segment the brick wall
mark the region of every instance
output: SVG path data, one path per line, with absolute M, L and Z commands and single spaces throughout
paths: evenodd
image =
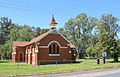
M 22 60 L 27 62 L 27 63 L 35 65 L 37 65 L 38 61 L 49 60 L 62 60 L 60 61 L 67 60 L 75 60 L 74 51 L 75 50 L 70 49 L 69 45 L 68 47 L 69 42 L 64 39 L 60 34 L 55 34 L 51 33 L 49 34 L 45 37 L 40 40 L 38 44 L 32 43 L 34 44 L 29 45 L 26 47 L 15 47 L 17 48 L 13 49 L 13 53 L 15 52 L 17 53 L 12 55 L 12 59 L 14 62 L 19 61 L 21 60 L 20 57 L 20 53 L 24 54 L 23 55 Z M 51 41 L 54 41 L 58 43 L 55 43 L 60 45 L 59 48 L 59 55 L 57 56 L 50 56 L 49 53 L 49 48 L 48 44 L 49 45 Z M 43 47 L 43 48 L 41 47 L 42 45 Z M 35 51 L 40 51 L 38 52 Z

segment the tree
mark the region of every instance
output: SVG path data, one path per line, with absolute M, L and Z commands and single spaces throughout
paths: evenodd
M 11 51 L 10 53 L 11 48 L 10 50 L 11 46 L 9 43 L 5 43 L 7 44 L 0 45 L 0 56 L 1 60 L 8 59 L 12 58 L 11 57 Z
M 32 31 L 32 27 L 27 26 L 29 25 L 25 25 L 23 26 L 18 26 L 11 30 L 10 35 L 11 39 L 9 40 L 16 41 L 29 41 L 35 37 L 35 33 L 36 32 Z
M 0 44 L 4 44 L 10 39 L 10 35 L 9 37 L 10 33 L 10 30 L 15 26 L 12 22 L 12 20 L 7 17 L 1 17 L 0 20 L 0 38 L 1 36 L 0 40 Z
M 97 36 L 99 40 L 99 43 L 102 44 L 102 50 L 98 50 L 101 51 L 108 51 L 106 52 L 110 54 L 111 53 L 115 54 L 114 55 L 114 61 L 117 62 L 118 62 L 118 56 L 119 52 L 118 48 L 119 50 L 118 44 L 116 40 L 117 35 L 117 31 L 118 33 L 120 29 L 117 23 L 118 19 L 118 18 L 112 16 L 112 14 L 106 14 L 102 15 L 103 16 L 99 19 L 98 23 L 97 27 L 96 25 Z
M 9 41 L 10 39 L 10 32 L 16 25 L 12 23 L 12 20 L 7 17 L 1 17 L 0 20 L 0 55 L 1 59 L 3 59 L 7 58 L 8 54 L 9 56 L 11 52 L 10 53 L 11 48 L 10 50 L 11 45 Z
M 82 13 L 80 14 L 74 18 L 73 18 L 69 20 L 67 20 L 69 21 L 65 23 L 65 28 L 68 33 L 67 33 L 70 38 L 72 39 L 74 44 L 76 45 L 78 54 L 79 56 L 79 58 L 83 58 L 85 56 L 85 52 L 88 46 L 89 46 L 89 42 L 92 31 L 95 25 L 93 24 L 95 20 L 96 22 L 96 18 L 90 17 L 89 17 L 84 13 Z
M 40 34 L 42 34 L 50 30 L 48 29 L 41 29 Z
M 41 33 L 41 29 L 42 28 L 38 27 L 35 29 L 36 33 L 36 37 L 40 35 Z

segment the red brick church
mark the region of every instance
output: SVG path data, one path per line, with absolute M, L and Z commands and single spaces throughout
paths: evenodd
M 75 55 L 75 49 L 76 47 L 72 44 L 60 33 L 54 28 L 56 27 L 51 27 L 49 31 L 35 38 L 30 41 L 13 41 L 13 46 L 12 57 L 12 61 L 17 62 L 25 62 L 33 65 L 37 65 L 40 64 L 40 60 L 41 62 L 54 61 L 67 61 L 71 60 L 75 61 L 76 56 Z M 54 18 L 53 16 L 49 25 L 54 26 L 57 24 Z

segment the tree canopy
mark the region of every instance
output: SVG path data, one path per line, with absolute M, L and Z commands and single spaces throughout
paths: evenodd
M 117 38 L 118 35 L 117 34 L 120 30 L 120 26 L 118 24 L 119 19 L 116 17 L 112 16 L 112 14 L 105 14 L 103 15 L 99 18 L 92 17 L 88 16 L 84 13 L 82 13 L 78 15 L 74 18 L 69 19 L 65 24 L 65 31 L 63 32 L 67 32 L 67 37 L 71 37 L 68 39 L 71 39 L 71 42 L 75 44 L 77 48 L 78 56 L 80 58 L 84 58 L 84 56 L 96 56 L 97 58 L 101 57 L 101 53 L 102 51 L 106 51 L 107 52 L 109 57 L 113 57 L 114 59 L 114 61 L 118 61 L 118 57 L 120 52 L 120 49 L 118 41 L 120 41 Z

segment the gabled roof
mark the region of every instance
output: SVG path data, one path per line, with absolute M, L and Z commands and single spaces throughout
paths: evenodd
M 59 34 L 69 43 L 70 43 L 62 34 L 58 32 L 53 28 L 51 28 L 48 32 L 44 33 L 41 35 L 35 38 L 28 42 L 24 41 L 13 41 L 13 45 L 15 46 L 19 46 L 23 47 L 29 45 L 33 43 L 35 43 L 39 41 L 49 34 L 53 32 L 54 31 L 55 31 Z M 70 48 L 77 48 L 72 44 L 70 44 Z
M 26 46 L 29 42 L 25 41 L 13 41 L 13 45 L 15 46 L 19 46 L 22 47 Z
M 39 41 L 45 37 L 49 34 L 55 31 L 59 34 L 69 43 L 70 43 L 61 33 L 57 32 L 55 28 L 51 28 L 49 31 L 35 38 L 28 43 L 29 44 L 33 44 L 31 43 L 38 42 Z

